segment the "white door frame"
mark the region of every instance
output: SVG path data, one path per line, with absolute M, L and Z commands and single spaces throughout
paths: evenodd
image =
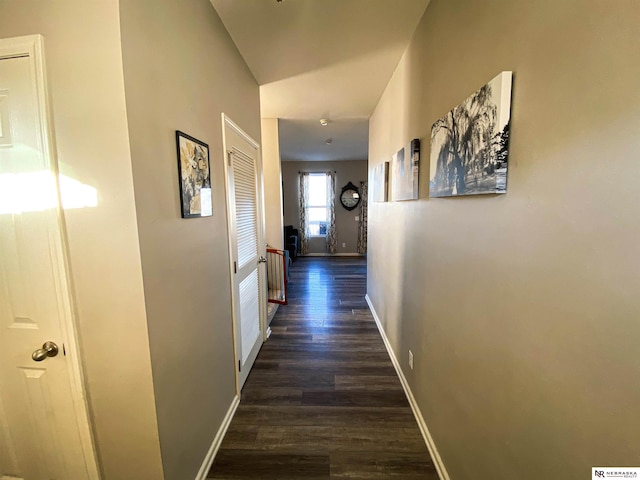
M 231 284 L 233 338 L 234 352 L 234 365 L 238 355 L 237 349 L 236 312 L 237 298 L 235 298 L 234 279 L 234 253 L 233 249 L 234 239 L 237 234 L 235 226 L 231 221 L 234 201 L 230 196 L 231 188 L 229 184 L 229 151 L 226 136 L 226 128 L 230 128 L 250 144 L 257 150 L 257 178 L 258 182 L 257 209 L 258 251 L 260 255 L 266 256 L 265 241 L 264 192 L 264 182 L 261 149 L 260 145 L 234 122 L 223 111 L 222 116 L 225 193 L 227 216 L 227 225 L 229 252 L 229 276 Z M 270 334 L 266 316 L 266 268 L 263 266 L 258 269 L 259 281 L 260 288 L 259 295 L 260 328 L 263 342 L 267 339 Z M 236 393 L 240 396 L 239 374 L 237 366 L 235 364 Z
M 51 255 L 55 272 L 57 298 L 61 314 L 61 329 L 66 355 L 66 361 L 71 387 L 72 398 L 86 466 L 91 479 L 100 479 L 93 433 L 88 413 L 89 409 L 85 391 L 83 370 L 81 365 L 74 302 L 69 274 L 68 245 L 58 181 L 56 180 L 58 191 L 57 219 L 60 235 L 55 238 L 50 238 L 51 246 Z M 50 108 L 48 86 L 45 68 L 44 40 L 42 35 L 31 35 L 0 40 L 0 59 L 28 57 L 33 81 L 33 89 L 37 95 L 37 119 L 41 135 L 41 141 L 44 157 L 56 179 L 58 179 L 58 164 L 53 132 L 53 117 Z

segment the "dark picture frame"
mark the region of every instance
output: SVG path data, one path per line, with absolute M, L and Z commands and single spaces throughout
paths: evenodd
M 212 195 L 209 150 L 209 145 L 183 132 L 176 130 L 176 142 L 180 192 L 180 198 L 182 218 L 192 218 L 212 216 Z

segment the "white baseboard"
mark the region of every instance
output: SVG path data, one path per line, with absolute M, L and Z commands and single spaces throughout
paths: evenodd
M 219 449 L 223 439 L 234 415 L 241 399 L 236 395 L 233 400 L 214 439 L 195 479 L 196 480 L 206 480 L 206 477 L 213 463 L 215 457 Z
M 347 256 L 351 257 L 358 256 L 364 256 L 367 254 L 351 253 L 338 253 L 334 254 L 324 253 L 309 253 L 305 254 L 300 254 L 297 256 L 306 257 L 330 257 Z
M 365 299 L 370 309 L 389 355 L 400 380 L 415 417 L 437 471 L 440 480 L 451 480 L 426 424 L 409 385 L 387 337 L 376 311 L 368 294 L 366 294 Z

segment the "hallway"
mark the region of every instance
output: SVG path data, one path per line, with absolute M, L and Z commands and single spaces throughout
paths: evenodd
M 436 480 L 438 477 L 403 390 L 364 298 L 366 290 L 366 259 L 357 257 L 301 257 L 293 263 L 290 276 L 288 306 L 281 306 L 271 324 L 272 334 L 263 347 L 242 392 L 241 402 L 221 446 L 208 477 L 216 479 L 386 479 L 391 478 Z

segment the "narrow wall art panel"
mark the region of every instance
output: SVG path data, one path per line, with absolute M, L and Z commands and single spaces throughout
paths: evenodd
M 507 183 L 508 150 L 512 72 L 506 71 L 501 73 L 432 125 L 431 137 L 430 168 L 430 197 L 441 197 L 467 195 L 506 193 Z
M 401 149 L 392 157 L 392 182 L 391 197 L 392 201 L 415 200 L 419 198 L 419 190 L 418 192 L 419 178 L 420 150 L 420 139 L 415 139 L 410 142 L 408 146 Z
M 374 168 L 374 184 L 373 201 L 378 202 L 388 202 L 388 191 L 389 169 L 389 162 L 383 162 Z

